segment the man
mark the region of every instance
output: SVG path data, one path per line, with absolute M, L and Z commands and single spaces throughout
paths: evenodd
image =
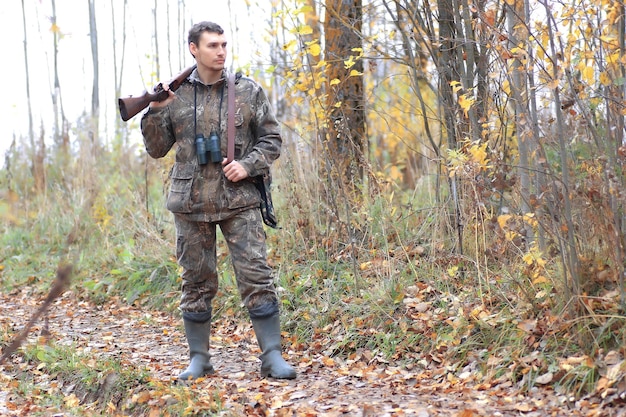
M 259 206 L 261 197 L 251 178 L 268 172 L 273 161 L 279 157 L 282 142 L 279 126 L 263 89 L 251 79 L 239 76 L 235 85 L 235 160 L 229 161 L 221 156 L 227 152 L 227 89 L 225 63 L 227 42 L 222 28 L 213 22 L 199 22 L 191 28 L 188 35 L 188 47 L 198 66 L 173 94 L 172 90 L 165 101 L 151 103 L 140 123 L 147 153 L 154 158 L 163 158 L 176 143 L 176 160 L 170 175 L 171 184 L 166 206 L 174 215 L 177 238 L 177 260 L 182 269 L 182 292 L 180 306 L 190 353 L 190 365 L 178 376 L 179 380 L 195 379 L 214 372 L 209 353 L 209 343 L 212 303 L 218 288 L 218 276 L 216 266 L 216 225 L 220 228 L 229 248 L 240 294 L 250 316 L 261 351 L 261 376 L 287 379 L 296 378 L 296 371 L 282 358 L 278 302 L 271 269 L 267 262 L 264 230 Z M 217 147 L 205 153 L 201 148 L 211 149 L 210 139 L 217 140 Z

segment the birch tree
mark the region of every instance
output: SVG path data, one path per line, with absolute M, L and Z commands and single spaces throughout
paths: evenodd
M 100 110 L 100 106 L 99 89 L 100 91 L 99 74 L 98 33 L 96 19 L 95 0 L 88 0 L 89 12 L 90 41 L 93 73 L 92 86 L 91 109 L 91 121 L 95 144 L 98 142 L 98 137 Z

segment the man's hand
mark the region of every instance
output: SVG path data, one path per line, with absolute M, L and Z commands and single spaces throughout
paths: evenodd
M 232 182 L 237 182 L 245 179 L 249 176 L 245 168 L 237 161 L 231 161 L 229 164 L 226 158 L 224 158 L 222 164 L 225 175 L 228 180 Z
M 176 95 L 169 89 L 169 85 L 165 84 L 162 84 L 163 91 L 164 90 L 168 92 L 168 98 L 160 102 L 156 101 L 151 101 L 149 107 L 152 109 L 157 110 L 165 107 L 171 103 L 176 97 Z

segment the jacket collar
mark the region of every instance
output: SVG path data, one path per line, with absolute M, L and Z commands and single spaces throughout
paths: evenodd
M 226 81 L 227 75 L 227 71 L 225 68 L 222 72 L 222 77 L 213 84 L 205 84 L 199 77 L 197 68 L 195 68 L 190 75 L 188 79 L 193 83 L 198 83 L 207 86 L 212 86 L 221 84 Z

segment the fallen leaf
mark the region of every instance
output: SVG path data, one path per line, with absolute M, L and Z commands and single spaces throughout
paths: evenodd
M 550 383 L 553 379 L 553 374 L 550 372 L 548 372 L 544 374 L 540 376 L 539 376 L 535 379 L 535 383 L 543 385 Z
M 518 322 L 517 328 L 518 328 L 528 333 L 529 333 L 533 332 L 536 328 L 537 324 L 537 320 L 535 319 L 533 320 L 526 320 L 519 323 Z

